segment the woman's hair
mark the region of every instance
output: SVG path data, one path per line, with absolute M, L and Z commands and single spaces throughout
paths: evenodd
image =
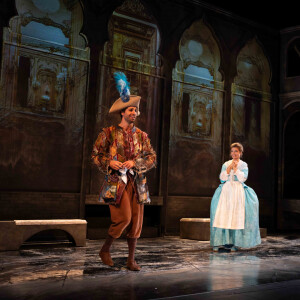
M 241 153 L 241 158 L 244 150 L 242 144 L 241 144 L 237 142 L 236 142 L 232 144 L 231 143 L 230 150 L 233 148 L 237 148 Z

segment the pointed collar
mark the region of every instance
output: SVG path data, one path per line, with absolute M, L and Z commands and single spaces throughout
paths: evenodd
M 118 123 L 117 127 L 118 129 L 123 131 L 127 133 L 131 133 L 129 132 L 135 133 L 136 132 L 136 128 L 134 124 L 132 128 L 128 130 L 124 130 L 124 128 L 120 126 L 119 125 Z

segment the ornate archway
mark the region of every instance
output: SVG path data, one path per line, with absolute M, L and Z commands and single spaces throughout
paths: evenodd
M 232 84 L 231 95 L 232 99 L 231 134 L 231 142 L 239 142 L 243 144 L 245 152 L 245 158 L 251 167 L 250 171 L 253 176 L 251 176 L 251 183 L 262 200 L 267 199 L 271 207 L 272 184 L 266 189 L 265 179 L 271 180 L 271 174 L 272 164 L 270 152 L 270 143 L 272 134 L 271 119 L 274 112 L 274 106 L 270 89 L 271 71 L 269 61 L 256 37 L 247 42 L 238 54 L 236 64 L 237 70 L 237 74 Z
M 95 138 L 103 127 L 105 127 L 118 124 L 120 119 L 118 115 L 108 115 L 109 108 L 112 104 L 119 96 L 115 86 L 113 75 L 114 72 L 121 71 L 125 73 L 130 83 L 130 88 L 131 94 L 137 94 L 141 96 L 141 101 L 140 106 L 141 116 L 137 118 L 136 126 L 148 133 L 155 150 L 159 150 L 161 119 L 161 112 L 162 90 L 164 82 L 161 73 L 161 59 L 158 53 L 160 42 L 160 35 L 158 27 L 155 20 L 144 5 L 138 0 L 126 0 L 123 4 L 114 11 L 108 23 L 109 38 L 100 54 L 100 77 L 99 86 L 98 109 L 95 132 Z M 154 195 L 158 195 L 159 185 L 159 163 L 158 167 L 148 175 L 150 190 Z M 92 170 L 90 190 L 91 194 L 96 194 L 103 179 L 96 170 Z
M 180 60 L 178 60 L 173 70 L 172 81 L 172 95 L 169 151 L 170 155 L 168 179 L 170 193 L 174 195 L 206 195 L 212 193 L 212 187 L 216 182 L 218 177 L 215 172 L 221 164 L 223 104 L 224 94 L 224 81 L 219 70 L 220 64 L 220 50 L 212 30 L 201 19 L 193 23 L 182 35 L 179 45 Z M 196 186 L 193 181 L 188 178 L 199 178 L 199 182 Z
M 1 188 L 5 190 L 15 190 L 49 192 L 70 192 L 79 193 L 81 186 L 81 179 L 84 115 L 89 64 L 89 50 L 86 39 L 80 32 L 83 22 L 83 11 L 79 0 L 66 1 L 62 0 L 45 1 L 37 0 L 16 0 L 16 7 L 18 14 L 10 20 L 9 27 L 4 29 L 0 89 L 0 117 L 3 136 L 1 148 L 7 150 L 1 151 L 0 158 Z

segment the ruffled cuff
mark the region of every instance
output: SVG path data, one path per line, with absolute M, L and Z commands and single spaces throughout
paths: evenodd
M 220 180 L 225 181 L 227 181 L 229 177 L 230 174 L 229 173 L 228 175 L 226 170 L 224 171 L 222 171 L 220 175 Z
M 150 168 L 147 166 L 147 162 L 146 160 L 141 158 L 136 158 L 138 159 L 134 159 L 134 164 L 135 162 L 134 169 L 138 174 L 147 172 Z
M 243 183 L 244 182 L 246 181 L 245 175 L 244 172 L 243 172 L 240 170 L 238 168 L 234 174 L 237 178 L 239 182 Z

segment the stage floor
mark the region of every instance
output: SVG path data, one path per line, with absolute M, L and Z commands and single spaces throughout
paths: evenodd
M 24 248 L 19 251 L 12 251 L 0 252 L 0 299 L 80 299 L 84 300 L 93 299 L 154 299 L 170 297 L 170 299 L 289 299 L 300 299 L 300 235 L 291 235 L 269 236 L 262 240 L 262 244 L 258 247 L 233 253 L 219 252 L 213 252 L 208 242 L 189 240 L 173 237 L 140 239 L 136 250 L 136 260 L 142 267 L 141 272 L 131 272 L 125 268 L 127 253 L 126 240 L 116 240 L 112 248 L 112 255 L 117 267 L 111 268 L 103 265 L 99 260 L 98 253 L 103 240 L 87 241 L 87 246 L 80 248 L 65 246 L 48 246 Z

